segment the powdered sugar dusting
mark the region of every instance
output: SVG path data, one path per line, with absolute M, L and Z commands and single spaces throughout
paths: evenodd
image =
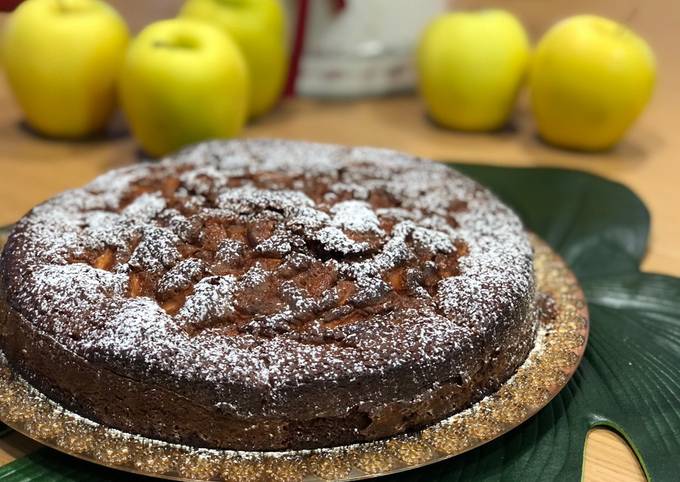
M 384 231 L 380 227 L 379 218 L 373 210 L 371 205 L 366 202 L 351 200 L 337 203 L 330 210 L 333 215 L 331 223 L 339 228 L 342 228 L 362 233 L 373 232 L 379 235 L 384 235 Z
M 210 382 L 215 404 L 227 413 L 248 416 L 238 400 L 240 385 L 258 386 L 266 396 L 265 413 L 284 414 L 287 394 L 310 379 L 347 380 L 409 364 L 420 383 L 436 382 L 436 374 L 427 367 L 445 360 L 462 379 L 468 379 L 478 367 L 470 353 L 492 353 L 502 341 L 510 313 L 525 312 L 533 301 L 532 250 L 519 219 L 489 192 L 450 168 L 386 150 L 276 141 L 202 143 L 158 164 L 142 164 L 109 173 L 81 189 L 67 192 L 39 206 L 18 223 L 2 258 L 16 260 L 9 270 L 20 282 L 7 286 L 9 300 L 35 327 L 87 360 L 110 360 L 115 369 L 132 377 L 151 374 L 178 387 L 181 381 Z M 386 387 L 367 387 L 363 397 L 369 400 Z M 327 413 L 341 413 L 349 407 L 331 407 Z

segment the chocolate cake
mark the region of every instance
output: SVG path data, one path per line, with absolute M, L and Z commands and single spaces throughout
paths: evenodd
M 107 173 L 82 188 L 63 193 L 38 206 L 18 222 L 1 257 L 0 345 L 13 368 L 35 387 L 66 408 L 107 426 L 157 439 L 200 447 L 259 450 L 315 448 L 367 441 L 417 429 L 466 408 L 499 388 L 525 360 L 534 343 L 536 323 L 532 249 L 519 218 L 488 190 L 449 167 L 391 151 L 273 140 L 200 143 L 158 163 L 138 164 Z

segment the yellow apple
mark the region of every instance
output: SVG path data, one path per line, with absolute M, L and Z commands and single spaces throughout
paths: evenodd
M 156 22 L 146 27 L 131 43 L 123 64 L 120 80 L 121 103 L 133 134 L 147 154 L 154 156 L 163 155 L 187 144 L 211 138 L 227 138 L 238 134 L 246 120 L 248 101 L 248 71 L 243 56 L 233 40 L 209 24 L 186 19 L 173 19 Z
M 249 111 L 251 117 L 259 116 L 272 108 L 280 97 L 286 76 L 288 60 L 286 41 L 286 22 L 283 10 L 278 0 L 187 0 L 180 13 L 181 17 L 209 22 L 231 35 L 243 52 L 250 73 L 251 91 Z
M 419 88 L 432 119 L 443 126 L 455 129 L 474 131 L 492 130 L 501 127 L 509 117 L 528 65 L 530 49 L 526 33 L 519 21 L 510 13 L 500 10 L 483 10 L 470 12 L 456 12 L 443 15 L 436 19 L 426 28 L 418 49 Z
M 530 71 L 531 104 L 540 135 L 549 142 L 559 146 L 585 150 L 602 150 L 610 147 L 621 138 L 649 101 L 655 80 L 655 60 L 651 50 L 644 40 L 624 26 L 608 19 L 591 15 L 580 15 L 563 20 L 550 29 L 540 41 L 537 47 Z
M 23 111 L 27 121 L 34 129 L 46 135 L 69 138 L 85 136 L 104 128 L 115 106 L 115 91 L 116 79 L 129 37 L 127 26 L 117 12 L 103 1 L 95 0 L 28 0 L 20 5 L 8 18 L 2 38 L 2 57 L 9 83 Z

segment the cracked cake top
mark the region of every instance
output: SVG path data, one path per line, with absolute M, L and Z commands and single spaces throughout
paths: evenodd
M 533 296 L 532 250 L 519 218 L 489 191 L 451 168 L 386 150 L 267 140 L 204 143 L 157 163 L 137 164 L 107 173 L 86 186 L 62 194 L 35 208 L 17 224 L 3 255 L 8 302 L 40 331 L 91 363 L 107 362 L 118 372 L 132 377 L 152 374 L 159 383 L 180 385 L 186 381 L 210 385 L 216 403 L 227 413 L 247 415 L 256 405 L 271 414 L 284 413 L 285 396 L 310 379 L 351 380 L 361 374 L 411 364 L 415 377 L 428 378 L 428 360 L 451 357 L 451 371 L 463 379 L 475 369 L 475 357 L 515 303 Z M 230 393 L 243 385 L 256 388 L 258 402 L 241 390 L 237 401 Z

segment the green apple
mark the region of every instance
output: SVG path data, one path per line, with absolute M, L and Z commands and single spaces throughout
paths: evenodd
M 120 79 L 120 93 L 122 106 L 133 133 L 145 152 L 153 156 L 163 155 L 191 143 L 212 138 L 227 138 L 238 134 L 245 122 L 248 104 L 248 73 L 244 58 L 235 43 L 221 31 L 206 23 L 185 19 L 172 19 L 156 22 L 146 27 L 131 43 L 123 63 Z
M 95 0 L 28 0 L 20 5 L 8 18 L 2 38 L 2 59 L 8 80 L 29 124 L 37 131 L 49 136 L 71 138 L 86 136 L 104 128 L 115 107 L 116 94 L 115 89 L 116 79 L 129 38 L 127 26 L 117 12 L 103 1 Z
M 649 101 L 655 81 L 655 62 L 653 52 L 644 40 L 624 26 L 608 19 L 591 15 L 580 15 L 563 20 L 548 31 L 538 44 L 530 71 L 531 104 L 540 135 L 549 142 L 562 147 L 585 150 L 600 150 L 610 148 L 621 138 Z
M 432 119 L 445 127 L 471 131 L 484 131 L 497 129 L 507 122 L 526 71 L 530 55 L 529 42 L 525 31 L 519 21 L 510 13 L 499 10 L 483 10 L 471 12 L 458 12 L 445 14 L 434 20 L 426 29 L 419 44 L 417 63 L 419 74 L 419 88 Z
M 286 79 L 288 59 L 286 41 L 286 22 L 283 10 L 278 0 L 188 0 L 180 11 L 180 16 L 209 22 L 231 35 L 243 52 L 250 72 L 251 92 L 249 111 L 251 117 L 259 116 L 272 108 L 280 97 Z

